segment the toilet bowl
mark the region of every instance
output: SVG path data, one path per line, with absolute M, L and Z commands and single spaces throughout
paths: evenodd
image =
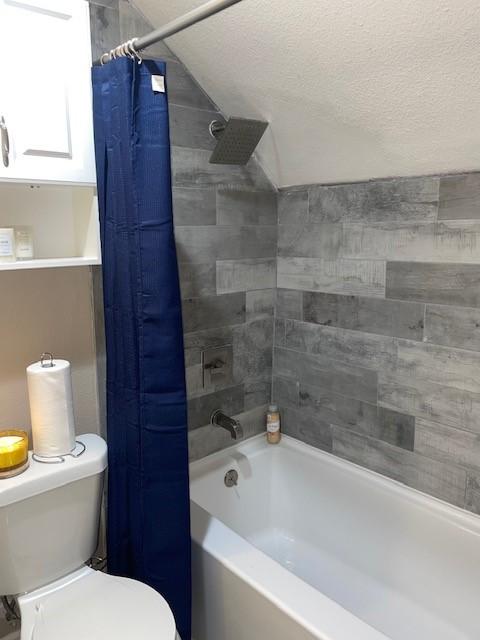
M 104 473 L 107 465 L 107 446 L 99 436 L 88 434 L 77 437 L 78 449 L 55 464 L 44 464 L 30 457 L 30 467 L 20 475 L 0 482 L 0 595 L 16 597 L 21 617 L 20 640 L 176 640 L 177 636 L 173 614 L 163 597 L 152 588 L 136 580 L 113 576 L 92 569 L 84 564 L 93 556 L 97 543 Z

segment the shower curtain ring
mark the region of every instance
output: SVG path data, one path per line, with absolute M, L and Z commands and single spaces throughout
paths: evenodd
M 124 47 L 125 55 L 129 57 L 130 59 L 134 60 L 135 58 L 131 50 L 131 40 L 128 40 L 124 45 Z
M 137 58 L 139 66 L 142 63 L 143 59 L 135 48 L 135 43 L 138 39 L 137 36 L 129 41 L 130 47 L 130 49 L 133 54 L 133 55 Z
M 106 52 L 105 54 L 104 52 L 100 58 L 100 65 L 103 66 L 108 60 L 109 54 L 110 56 L 109 52 Z M 105 61 L 105 57 L 106 55 L 107 59 Z

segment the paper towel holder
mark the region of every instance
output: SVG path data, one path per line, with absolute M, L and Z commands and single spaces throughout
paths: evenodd
M 50 352 L 43 352 L 40 359 L 41 367 L 44 368 L 48 368 L 53 367 L 55 366 L 54 357 L 52 353 Z

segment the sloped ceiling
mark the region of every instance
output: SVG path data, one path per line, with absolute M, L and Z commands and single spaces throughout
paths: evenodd
M 333 183 L 382 177 L 415 175 L 480 169 L 480 2 L 476 0 L 246 0 L 166 41 L 225 114 L 266 119 L 271 125 L 258 150 L 259 161 L 277 186 L 314 183 Z M 135 0 L 136 5 L 156 27 L 200 5 L 204 0 Z

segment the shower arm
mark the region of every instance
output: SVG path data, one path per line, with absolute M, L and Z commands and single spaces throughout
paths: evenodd
M 121 57 L 129 54 L 129 52 L 134 54 L 164 39 L 180 32 L 187 28 L 208 18 L 243 0 L 209 0 L 209 1 L 193 10 L 144 36 L 131 40 L 127 43 L 123 43 L 113 49 L 109 52 L 105 54 L 93 64 L 101 64 L 116 57 Z M 104 61 L 105 55 L 109 57 Z

